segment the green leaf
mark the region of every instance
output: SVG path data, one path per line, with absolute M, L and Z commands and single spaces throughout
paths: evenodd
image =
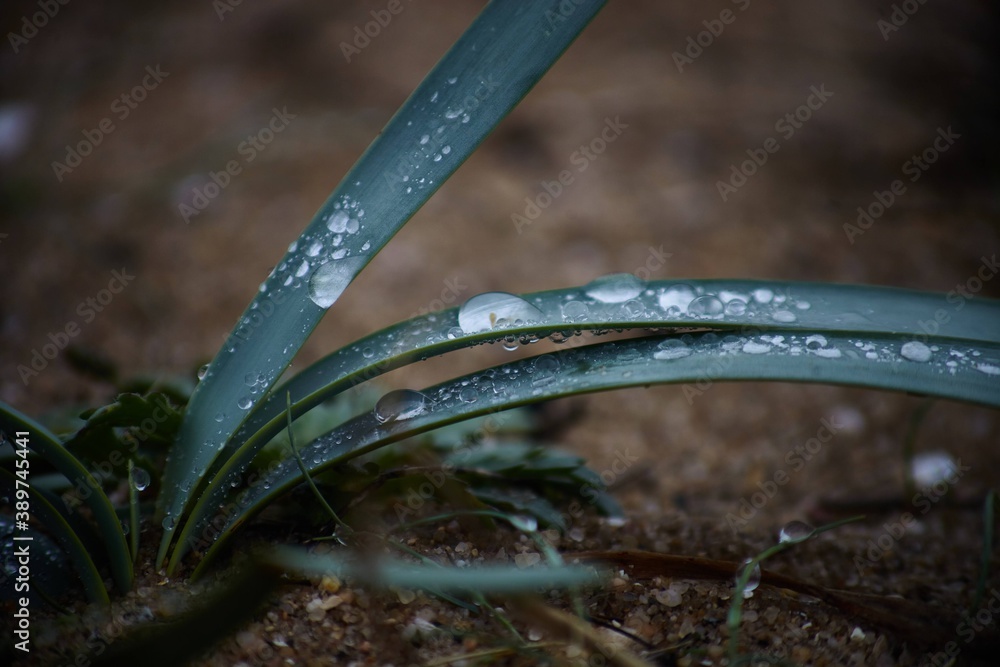
M 658 281 L 636 287 L 634 278 L 620 278 L 635 294 L 633 299 L 615 302 L 597 300 L 595 285 L 527 294 L 522 298 L 539 311 L 535 317 L 519 326 L 461 334 L 458 307 L 415 318 L 368 336 L 319 360 L 282 385 L 257 408 L 233 439 L 184 528 L 169 569 L 174 568 L 197 531 L 204 531 L 204 517 L 222 502 L 231 485 L 237 485 L 250 462 L 265 444 L 285 428 L 285 392 L 291 392 L 293 419 L 350 387 L 415 361 L 505 337 L 535 339 L 557 332 L 561 339 L 580 331 L 655 327 L 683 328 L 706 327 L 746 333 L 781 328 L 816 334 L 850 332 L 862 338 L 867 333 L 896 333 L 888 352 L 865 350 L 865 354 L 887 359 L 910 339 L 927 340 L 924 322 L 938 320 L 936 312 L 949 309 L 937 335 L 963 340 L 1000 342 L 1000 303 L 986 299 L 969 300 L 961 310 L 951 312 L 946 295 L 883 287 L 767 281 L 725 280 Z M 694 315 L 688 307 L 695 298 L 703 300 L 713 295 L 746 303 L 742 313 L 736 314 L 731 306 L 720 315 Z M 1000 367 L 1000 360 L 977 359 L 976 364 Z M 597 283 L 607 289 L 607 278 Z M 975 360 L 963 358 L 963 365 Z
M 552 566 L 523 569 L 505 565 L 488 565 L 473 567 L 439 567 L 424 565 L 415 565 L 392 559 L 354 561 L 335 553 L 316 555 L 295 547 L 277 547 L 263 555 L 265 562 L 303 576 L 319 577 L 331 574 L 381 588 L 394 587 L 456 593 L 507 594 L 534 593 L 540 588 L 562 588 L 601 583 L 607 575 L 591 566 Z
M 539 0 L 531 3 L 497 1 L 490 3 L 408 99 L 350 171 L 263 284 L 194 393 L 164 476 L 165 493 L 160 495 L 164 529 L 158 560 L 161 564 L 171 543 L 175 527 L 213 460 L 256 403 L 264 396 L 329 308 L 357 274 L 456 169 L 537 82 L 603 5 L 605 0 Z M 321 249 L 316 259 L 306 253 L 317 245 Z
M 109 500 L 100 485 L 83 465 L 59 443 L 58 438 L 44 427 L 7 404 L 0 402 L 0 429 L 13 442 L 16 431 L 29 432 L 28 448 L 35 452 L 62 474 L 80 491 L 79 495 L 93 513 L 103 542 L 108 554 L 112 576 L 119 591 L 131 590 L 134 575 L 127 544 L 119 521 Z
M 583 393 L 662 383 L 689 383 L 684 392 L 704 393 L 715 380 L 751 380 L 814 382 L 897 390 L 1000 407 L 1000 376 L 982 369 L 1000 360 L 1000 343 L 970 343 L 953 339 L 930 338 L 928 343 L 936 358 L 925 362 L 908 360 L 901 352 L 906 336 L 891 334 L 822 334 L 789 330 L 773 330 L 766 333 L 723 335 L 713 332 L 667 336 L 655 336 L 587 346 L 518 361 L 446 382 L 424 391 L 430 405 L 426 413 L 409 419 L 380 424 L 372 413 L 363 414 L 300 450 L 311 474 L 374 449 L 450 423 L 526 404 Z M 233 513 L 221 523 L 223 536 L 246 521 L 252 514 L 303 480 L 295 463 L 284 460 L 262 482 L 241 492 Z M 474 397 L 460 391 L 467 385 L 475 388 Z
M 79 575 L 88 599 L 92 602 L 110 606 L 109 596 L 99 572 L 86 548 L 72 528 L 54 506 L 49 503 L 43 495 L 29 486 L 28 491 L 32 515 L 45 525 L 61 548 L 66 552 Z M 0 469 L 0 493 L 11 498 L 15 497 L 16 485 L 19 480 L 9 471 Z M 20 543 L 14 542 L 15 547 Z

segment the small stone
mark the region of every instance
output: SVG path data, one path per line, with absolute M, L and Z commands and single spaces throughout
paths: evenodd
M 851 633 L 850 638 L 852 642 L 861 642 L 865 640 L 866 636 L 860 627 L 855 627 Z
M 514 560 L 517 567 L 523 569 L 531 567 L 537 564 L 541 561 L 541 555 L 536 552 L 528 552 L 526 553 L 522 553 L 515 555 Z
M 319 585 L 319 589 L 324 592 L 331 593 L 337 593 L 341 587 L 341 581 L 335 576 L 326 575 L 322 577 Z

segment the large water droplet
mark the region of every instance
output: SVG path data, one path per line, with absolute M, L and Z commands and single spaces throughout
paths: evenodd
M 237 406 L 242 410 L 248 410 L 252 404 L 252 399 L 248 396 L 241 396 L 237 402 Z
M 724 311 L 724 306 L 720 299 L 714 294 L 706 294 L 691 301 L 688 307 L 688 312 L 692 315 L 702 317 L 718 317 L 722 315 Z
M 356 269 L 360 269 L 362 258 L 353 258 L 331 261 L 324 264 L 315 269 L 309 281 L 309 297 L 316 305 L 322 308 L 329 308 L 339 297 L 348 284 Z
M 683 341 L 679 339 L 668 339 L 659 343 L 657 351 L 653 355 L 655 359 L 670 360 L 689 356 L 692 352 L 689 346 Z
M 918 362 L 926 362 L 930 360 L 932 355 L 931 349 L 926 345 L 919 341 L 909 341 L 903 345 L 900 352 L 903 357 L 911 361 Z
M 328 222 L 327 226 L 329 230 L 335 233 L 343 233 L 346 229 L 348 222 L 350 219 L 349 215 L 343 211 L 338 211 L 332 215 Z
M 586 318 L 589 313 L 589 308 L 584 302 L 574 300 L 568 302 L 562 306 L 562 313 L 565 320 L 572 322 L 580 321 Z
M 174 517 L 168 515 L 164 517 L 161 523 L 162 527 L 166 530 L 172 530 L 176 524 L 176 521 Z
M 426 413 L 431 405 L 430 399 L 425 395 L 417 391 L 406 389 L 402 389 L 389 392 L 379 399 L 374 409 L 374 416 L 381 425 L 389 422 L 407 420 Z
M 752 294 L 755 301 L 763 304 L 770 303 L 774 297 L 774 294 L 772 290 L 765 288 L 759 288 L 754 290 Z
M 779 533 L 779 543 L 796 543 L 804 541 L 811 537 L 815 530 L 810 524 L 798 520 L 787 523 L 783 526 Z
M 150 475 L 144 468 L 136 467 L 132 469 L 131 475 L 133 487 L 138 491 L 142 491 L 147 488 L 150 482 Z
M 786 310 L 777 310 L 771 316 L 774 321 L 784 323 L 791 323 L 796 321 L 797 319 L 796 315 L 790 311 Z
M 739 298 L 735 298 L 726 303 L 725 308 L 725 314 L 733 316 L 737 316 L 745 314 L 747 307 L 746 302 Z
M 669 309 L 676 308 L 678 314 L 686 311 L 688 306 L 696 296 L 694 289 L 689 285 L 681 283 L 670 287 L 659 295 L 658 300 L 660 307 L 669 312 Z
M 745 599 L 753 596 L 753 591 L 759 586 L 761 579 L 761 569 L 759 563 L 755 563 L 753 569 L 748 578 L 742 593 Z M 746 558 L 737 571 L 735 579 L 738 587 L 739 580 L 743 575 L 745 571 L 752 562 L 752 558 Z
M 742 347 L 742 352 L 749 354 L 763 354 L 768 352 L 771 350 L 771 346 L 764 343 L 749 340 Z
M 598 301 L 606 303 L 621 303 L 635 298 L 640 295 L 645 288 L 646 284 L 634 275 L 625 273 L 618 273 L 601 277 L 596 279 L 583 288 L 586 295 Z
M 470 334 L 495 328 L 500 320 L 512 323 L 519 319 L 523 321 L 531 321 L 541 319 L 542 315 L 540 310 L 523 299 L 512 294 L 501 292 L 489 292 L 472 297 L 460 307 L 458 317 L 459 325 L 465 334 Z

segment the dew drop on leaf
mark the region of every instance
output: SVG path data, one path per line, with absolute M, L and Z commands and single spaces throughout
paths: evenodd
M 692 315 L 703 317 L 718 317 L 722 315 L 724 311 L 724 307 L 720 299 L 715 294 L 706 294 L 691 301 L 688 307 L 688 312 Z
M 692 354 L 692 350 L 684 341 L 675 338 L 662 341 L 657 347 L 657 351 L 653 355 L 655 359 L 666 360 L 676 359 L 688 356 Z
M 131 470 L 132 484 L 137 491 L 142 491 L 147 488 L 150 482 L 150 475 L 144 468 L 136 467 Z
M 900 352 L 903 357 L 911 361 L 921 363 L 929 361 L 932 355 L 931 349 L 925 344 L 919 341 L 909 341 L 903 345 Z
M 753 570 L 750 574 L 742 593 L 745 599 L 753 596 L 753 591 L 759 586 L 761 579 L 761 569 L 759 563 L 755 563 Z M 739 582 L 745 571 L 752 562 L 752 558 L 746 558 L 737 571 L 735 578 L 738 586 Z
M 502 320 L 509 323 L 519 319 L 527 322 L 542 319 L 542 312 L 537 308 L 518 296 L 502 292 L 489 292 L 472 297 L 461 306 L 458 316 L 459 325 L 465 334 L 469 334 L 493 329 L 503 325 Z
M 587 296 L 604 303 L 621 303 L 638 297 L 646 287 L 646 283 L 632 274 L 618 273 L 601 277 L 596 279 L 583 288 Z
M 431 405 L 430 399 L 425 395 L 417 391 L 405 389 L 391 391 L 380 398 L 374 407 L 374 416 L 380 424 L 411 419 L 426 413 Z
M 785 524 L 781 529 L 779 533 L 779 543 L 796 543 L 804 541 L 813 535 L 815 528 L 809 524 L 798 520 Z

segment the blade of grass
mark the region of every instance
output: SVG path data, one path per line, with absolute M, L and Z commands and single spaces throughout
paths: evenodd
M 457 334 L 459 307 L 401 322 L 336 351 L 308 367 L 273 392 L 250 416 L 227 446 L 182 531 L 169 567 L 171 571 L 186 552 L 196 530 L 202 530 L 204 516 L 217 507 L 260 449 L 285 427 L 285 392 L 293 396 L 292 418 L 298 417 L 341 391 L 391 370 L 422 359 L 504 337 L 543 337 L 554 332 L 652 327 L 709 327 L 746 333 L 777 328 L 821 334 L 850 331 L 865 345 L 865 334 L 893 332 L 899 336 L 890 345 L 897 354 L 884 357 L 903 364 L 898 353 L 910 339 L 927 338 L 919 324 L 946 305 L 946 295 L 883 287 L 744 280 L 699 280 L 678 284 L 671 281 L 652 282 L 628 304 L 642 307 L 627 310 L 622 303 L 607 303 L 591 297 L 584 286 L 523 295 L 525 300 L 539 310 L 538 317 L 517 327 Z M 1000 302 L 977 298 L 943 324 L 939 335 L 960 340 L 1000 342 Z M 713 294 L 740 295 L 748 302 L 744 313 L 707 317 L 664 309 L 663 304 Z M 781 294 L 784 304 L 795 304 L 795 322 L 779 322 L 774 315 L 785 307 L 762 302 L 754 295 Z M 573 301 L 583 305 L 587 315 L 567 317 L 562 308 Z M 873 347 L 864 354 L 882 354 Z
M 457 168 L 539 80 L 604 4 L 604 0 L 576 0 L 566 9 L 562 0 L 540 0 L 528 3 L 497 1 L 489 4 L 408 99 L 333 192 L 260 289 L 194 393 L 164 475 L 161 512 L 165 526 L 157 561 L 163 563 L 178 522 L 204 477 L 205 471 L 253 406 L 265 394 L 324 315 L 356 275 Z M 304 253 L 318 242 L 323 249 L 318 262 Z M 253 375 L 255 394 L 244 382 L 248 373 Z M 304 266 L 309 277 L 298 280 Z
M 714 332 L 680 336 L 655 336 L 594 345 L 521 360 L 446 382 L 425 390 L 427 412 L 411 419 L 380 424 L 372 413 L 364 414 L 302 448 L 301 454 L 312 475 L 360 454 L 441 426 L 527 404 L 583 393 L 654 384 L 708 381 L 711 369 L 711 381 L 734 380 L 818 382 L 905 391 L 992 405 L 1000 405 L 999 378 L 983 373 L 971 366 L 957 366 L 943 383 L 941 369 L 927 363 L 907 363 L 903 357 L 871 359 L 857 351 L 857 337 L 830 333 L 824 336 L 823 356 L 807 352 L 803 342 L 813 337 L 799 332 L 785 331 L 756 336 L 721 337 Z M 231 531 L 268 503 L 303 480 L 294 459 L 279 462 L 264 479 L 240 493 L 231 513 L 220 514 L 222 536 L 211 547 L 211 556 Z M 944 358 L 960 355 L 971 357 L 973 349 L 989 357 L 1000 357 L 1000 344 L 975 345 L 934 340 Z M 863 340 L 881 350 L 900 349 L 897 336 L 868 334 Z M 464 385 L 477 389 L 474 396 L 460 394 Z M 669 356 L 656 358 L 664 350 L 670 350 Z M 547 360 L 536 368 L 539 359 Z
M 973 601 L 969 614 L 974 616 L 979 610 L 986 593 L 986 584 L 989 574 L 994 542 L 996 494 L 991 488 L 986 495 L 983 508 L 983 520 L 984 524 L 983 537 L 983 546 L 981 558 L 980 575 L 978 579 Z
M 28 432 L 29 448 L 51 465 L 68 479 L 73 486 L 87 492 L 81 493 L 83 501 L 92 512 L 108 555 L 113 579 L 119 591 L 127 591 L 131 589 L 134 578 L 132 563 L 124 534 L 117 516 L 107 496 L 99 484 L 81 462 L 62 446 L 58 437 L 43 426 L 5 403 L 0 402 L 0 430 L 6 433 L 13 443 L 13 435 L 20 430 Z

